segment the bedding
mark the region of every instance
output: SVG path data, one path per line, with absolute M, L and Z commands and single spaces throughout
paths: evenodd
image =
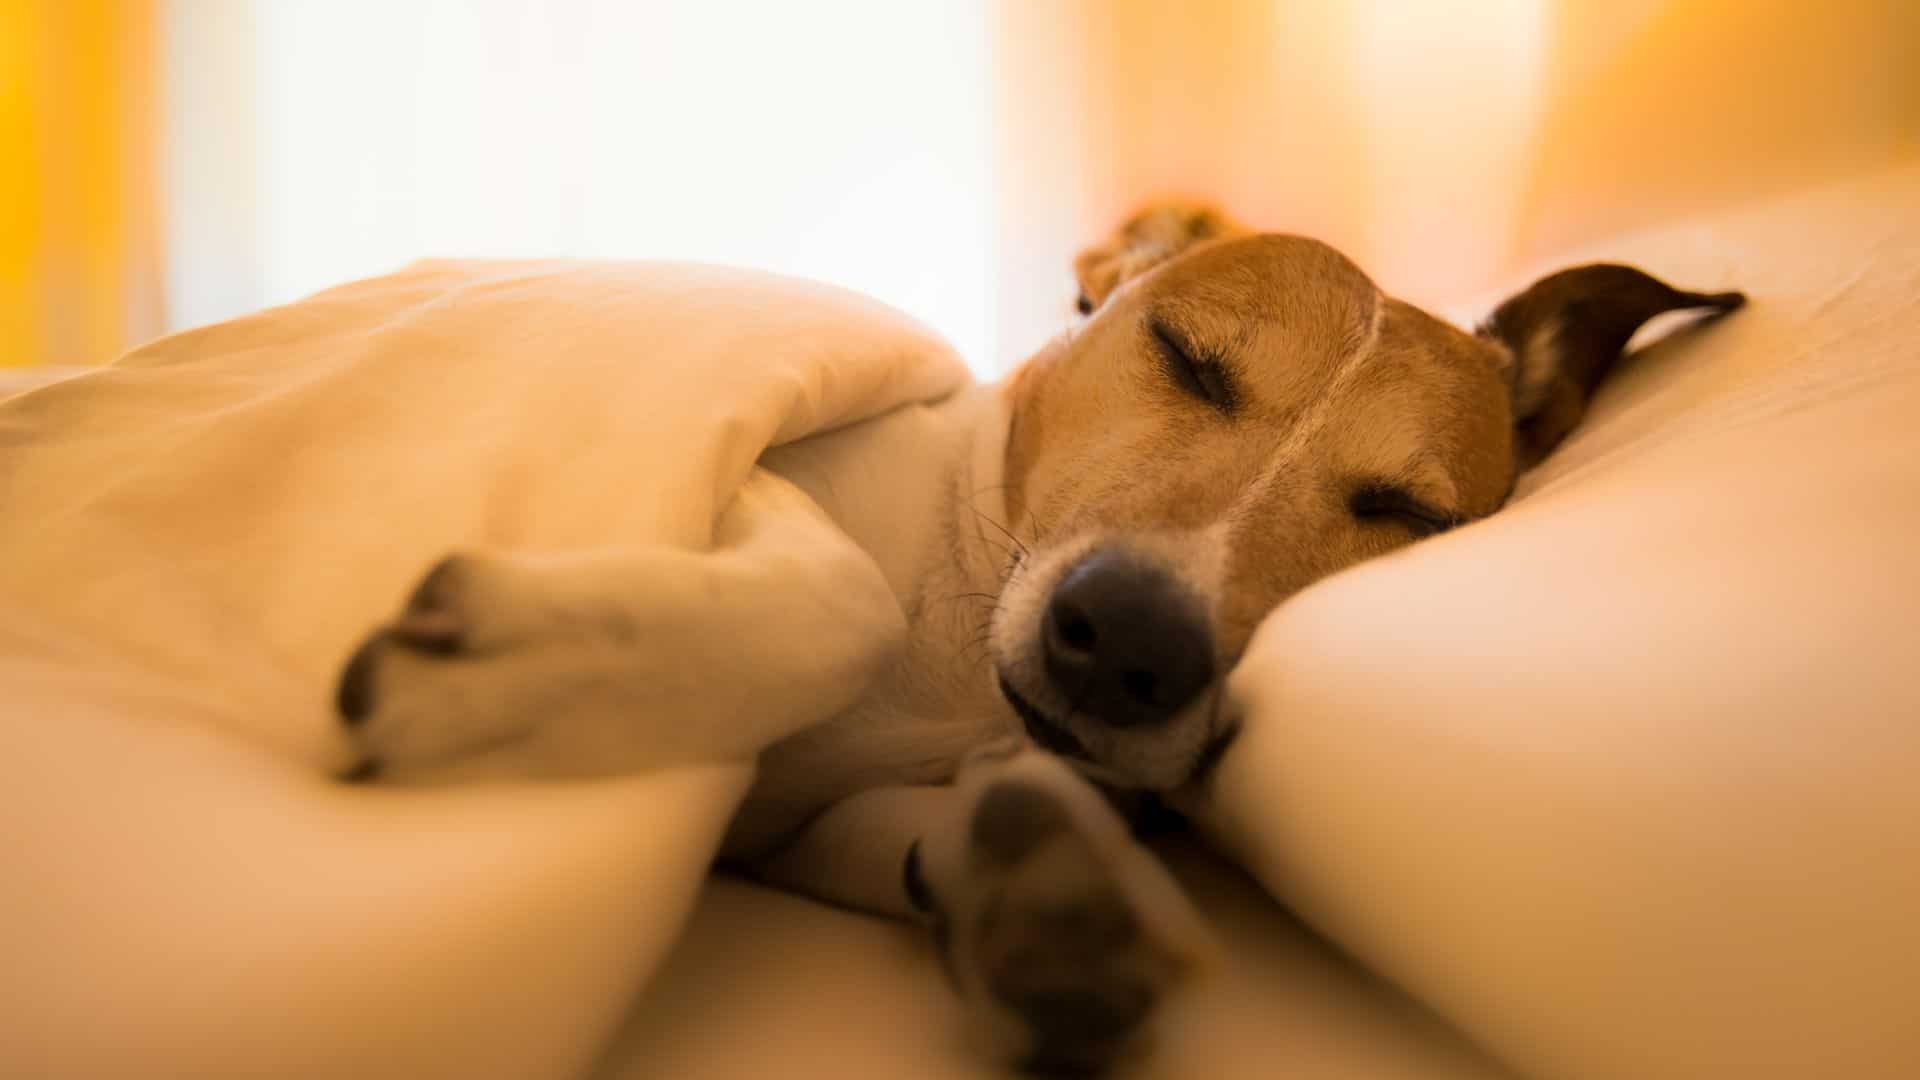
M 1602 390 L 1587 420 L 1494 517 L 1331 579 L 1295 598 L 1264 623 L 1231 683 L 1247 731 L 1217 774 L 1215 833 L 1270 890 L 1304 918 L 1526 1074 L 1572 1080 L 1920 1076 L 1920 783 L 1920 686 L 1912 675 L 1920 637 L 1920 162 L 1561 256 L 1554 266 L 1603 259 L 1632 262 L 1699 289 L 1743 288 L 1749 307 L 1703 334 L 1678 333 L 1635 357 Z
M 948 392 L 964 378 L 949 351 L 915 325 L 848 294 L 776 279 L 688 267 L 435 264 L 152 345 L 116 366 L 0 403 L 0 814 L 16 835 L 0 912 L 10 997 L 0 1015 L 0 1071 L 12 1075 L 975 1076 L 932 951 L 914 931 L 702 872 L 748 767 L 726 755 L 589 783 L 382 792 L 330 783 L 341 752 L 325 702 L 334 666 L 433 558 L 451 546 L 658 543 L 697 554 L 735 531 L 785 530 L 821 557 L 800 587 L 874 596 L 865 631 L 820 644 L 857 663 L 897 616 L 872 589 L 872 568 L 751 465 L 764 447 Z M 1907 670 L 1920 645 L 1920 362 L 1920 167 L 1911 165 L 1571 254 L 1631 260 L 1695 288 L 1745 288 L 1754 303 L 1709 334 L 1678 333 L 1638 355 L 1597 398 L 1590 418 L 1497 516 L 1320 583 L 1266 621 L 1229 688 L 1247 731 L 1217 771 L 1204 824 L 1248 875 L 1175 840 L 1167 855 L 1228 942 L 1224 969 L 1179 1002 L 1141 1075 L 1353 1078 L 1898 1076 L 1920 1074 L 1920 970 L 1919 699 Z M 763 729 L 770 738 L 840 700 L 802 666 Z M 621 468 L 666 437 L 688 464 L 668 477 Z M 513 409 L 484 408 L 505 382 Z
M 1248 730 L 1218 770 L 1210 830 L 1252 872 L 1251 880 L 1177 841 L 1166 854 L 1227 945 L 1225 968 L 1177 1005 L 1158 1050 L 1129 1076 L 1366 1079 L 1513 1076 L 1593 1079 L 1920 1076 L 1920 924 L 1920 695 L 1909 673 L 1920 642 L 1920 364 L 1920 161 L 1569 252 L 1514 276 L 1513 288 L 1582 259 L 1626 259 L 1699 289 L 1744 288 L 1752 304 L 1705 334 L 1675 333 L 1633 357 L 1601 391 L 1588 418 L 1495 517 L 1327 580 L 1279 609 L 1261 629 L 1230 687 Z M 787 1074 L 964 1077 L 984 1075 L 956 1046 L 935 960 L 907 931 L 720 879 L 600 1065 L 604 1077 L 726 1078 Z M 1454 310 L 1467 323 L 1513 290 L 1509 287 Z
M 565 1076 L 582 1070 L 682 924 L 759 746 L 846 706 L 905 626 L 880 570 L 797 491 L 754 465 L 764 449 L 953 391 L 965 369 L 937 337 L 892 310 L 841 290 L 765 275 L 687 265 L 428 263 L 279 309 L 155 342 L 108 367 L 7 399 L 0 408 L 0 811 L 10 837 L 0 915 L 8 1001 L 0 1011 L 0 1074 L 15 1076 Z M 386 791 L 331 782 L 347 751 L 331 708 L 331 686 L 348 651 L 446 550 L 578 551 L 616 545 L 672 551 L 679 623 L 726 636 L 750 666 L 696 694 L 686 678 L 625 730 L 673 743 L 673 763 L 598 782 Z M 644 659 L 670 672 L 697 662 L 700 639 L 656 641 Z M 715 628 L 712 615 L 748 587 L 758 617 Z
M 2 399 L 83 373 L 89 369 L 84 367 L 60 365 L 41 365 L 9 368 L 0 365 L 0 399 Z

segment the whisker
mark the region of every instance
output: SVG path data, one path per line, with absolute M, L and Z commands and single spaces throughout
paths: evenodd
M 1005 490 L 1012 488 L 1014 485 L 1010 482 L 1004 482 L 1000 484 L 989 485 L 976 489 L 970 497 L 975 497 L 988 491 Z
M 977 604 L 983 604 L 990 607 L 996 603 L 999 598 L 997 594 L 985 593 L 960 593 L 931 599 L 928 603 L 928 611 L 944 605 L 954 604 L 964 600 L 970 600 Z
M 985 661 L 990 651 L 990 646 L 992 635 L 991 627 L 988 627 L 979 634 L 964 644 L 958 652 L 959 658 L 970 664 Z M 971 655 L 974 649 L 980 649 L 978 655 Z
M 1012 559 L 1016 557 L 1015 549 L 985 534 L 977 534 L 977 539 L 998 551 L 1007 559 Z
M 1011 541 L 1019 550 L 1023 557 L 1031 553 L 1025 542 L 1021 541 L 1012 531 L 976 507 L 969 506 L 973 513 L 981 520 L 992 526 Z

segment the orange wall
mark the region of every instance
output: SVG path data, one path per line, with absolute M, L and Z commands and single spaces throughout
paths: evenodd
M 153 5 L 149 0 L 0 0 L 0 146 L 7 167 L 0 169 L 0 364 L 100 362 L 158 331 L 160 322 L 155 141 Z
M 1619 4 L 1602 0 L 1558 3 L 1550 54 L 1569 61 L 1554 69 L 1547 117 L 1516 199 L 1525 256 L 1537 256 L 1590 237 L 1680 216 L 1731 198 L 1756 196 L 1920 149 L 1920 4 L 1907 0 L 1689 0 L 1663 3 L 1635 0 L 1648 11 L 1619 35 Z
M 1529 261 L 1618 229 L 1641 226 L 1920 149 L 1920 4 L 1905 0 L 1353 0 L 1067 0 L 1039 5 L 1003 0 L 999 33 L 1003 66 L 1001 199 L 1011 225 L 1002 247 L 1017 254 L 1003 288 L 1010 332 L 1036 315 L 1034 293 L 1064 302 L 1070 256 L 1144 200 L 1171 193 L 1211 197 L 1258 227 L 1314 234 L 1344 249 L 1391 291 L 1439 304 L 1483 289 Z

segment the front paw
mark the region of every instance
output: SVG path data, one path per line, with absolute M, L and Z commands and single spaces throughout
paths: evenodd
M 341 722 L 350 729 L 364 728 L 378 710 L 385 685 L 379 674 L 390 649 L 404 649 L 437 656 L 457 656 L 466 642 L 469 620 L 462 604 L 464 583 L 469 576 L 457 556 L 449 556 L 434 566 L 412 593 L 399 618 L 375 631 L 350 655 L 337 685 L 335 703 Z
M 488 581 L 493 569 L 479 556 L 455 555 L 439 561 L 412 591 L 398 617 L 372 631 L 347 659 L 336 686 L 334 707 L 357 752 L 358 763 L 346 778 L 355 780 L 403 774 L 412 769 L 511 741 L 522 721 L 506 706 L 523 680 L 511 658 L 512 628 L 497 612 L 509 610 Z
M 1197 915 L 1154 857 L 1134 843 L 1122 821 L 1093 787 L 1052 756 L 1028 751 L 1011 758 L 986 758 L 962 775 L 970 809 L 956 829 L 924 838 L 907 866 L 908 893 L 929 916 L 977 1035 L 1027 1069 L 1054 1074 L 1095 1074 L 1145 1047 L 1157 1006 L 1202 968 L 1215 947 Z

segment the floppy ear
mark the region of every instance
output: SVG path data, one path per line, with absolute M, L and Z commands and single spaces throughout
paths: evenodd
M 1118 287 L 1198 242 L 1213 238 L 1246 233 L 1245 227 L 1209 205 L 1170 201 L 1153 204 L 1133 215 L 1104 242 L 1081 252 L 1074 261 L 1074 272 L 1080 289 L 1076 305 L 1082 315 L 1093 313 Z
M 1677 290 L 1632 267 L 1614 264 L 1591 264 L 1554 273 L 1499 306 L 1477 331 L 1502 351 L 1517 430 L 1516 449 L 1523 470 L 1550 452 L 1581 419 L 1591 395 L 1619 358 L 1632 336 L 1646 321 L 1664 312 L 1687 309 L 1710 309 L 1713 318 L 1739 308 L 1747 299 L 1740 291 L 1706 294 Z

